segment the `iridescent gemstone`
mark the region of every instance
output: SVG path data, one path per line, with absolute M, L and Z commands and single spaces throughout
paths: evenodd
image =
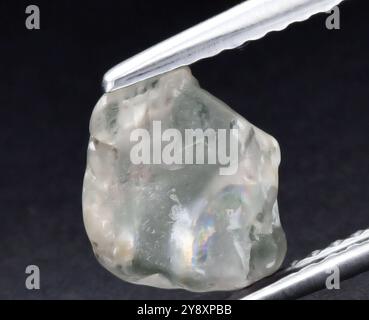
M 121 279 L 134 283 L 166 288 L 182 288 L 193 291 L 233 290 L 245 287 L 274 272 L 280 267 L 286 252 L 286 242 L 279 218 L 277 199 L 280 152 L 277 140 L 251 124 L 225 104 L 202 89 L 188 68 L 181 68 L 160 76 L 103 95 L 97 104 L 91 117 L 87 167 L 84 180 L 83 197 L 84 222 L 95 253 L 101 264 Z M 163 139 L 153 131 L 158 123 L 162 131 L 173 128 L 184 137 L 188 130 L 203 130 L 212 129 L 213 134 L 201 140 L 184 141 Z M 137 141 L 132 141 L 132 133 L 138 129 L 144 129 L 151 140 L 146 143 L 149 158 L 147 162 L 138 164 L 132 161 L 132 151 Z M 170 143 L 174 152 L 180 150 L 183 157 L 191 148 L 194 153 L 191 163 L 180 160 L 170 163 L 162 158 L 155 162 L 154 149 L 159 146 L 163 148 Z M 225 146 L 235 132 L 236 159 L 235 166 L 222 174 L 225 165 L 219 161 L 220 152 L 226 152 L 231 158 L 232 146 Z M 204 163 L 197 163 L 197 146 L 206 148 Z M 226 133 L 227 139 L 220 144 L 210 142 L 220 132 Z M 215 162 L 211 159 L 211 155 L 217 155 Z

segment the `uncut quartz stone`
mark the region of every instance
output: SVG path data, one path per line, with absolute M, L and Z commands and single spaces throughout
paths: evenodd
M 83 190 L 83 209 L 85 226 L 95 254 L 101 264 L 121 279 L 133 283 L 165 288 L 182 288 L 197 292 L 240 289 L 274 272 L 280 267 L 286 252 L 286 242 L 279 218 L 277 199 L 280 152 L 277 140 L 251 124 L 225 104 L 201 88 L 188 68 L 180 68 L 165 74 L 104 95 L 98 102 L 91 117 L 87 164 Z M 172 127 L 184 135 L 187 129 L 212 129 L 217 132 L 222 129 L 231 135 L 231 129 L 237 129 L 237 163 L 225 174 L 219 169 L 226 168 L 224 164 L 209 161 L 204 163 L 180 161 L 173 163 L 153 159 L 153 150 L 161 138 L 153 132 L 155 124 L 160 123 L 162 132 Z M 132 150 L 138 141 L 132 141 L 132 133 L 137 129 L 145 129 L 152 139 L 146 144 L 150 149 L 148 162 L 136 164 L 132 160 Z M 184 154 L 192 147 L 201 146 L 215 150 L 216 146 L 205 139 L 189 143 L 177 140 L 173 142 Z

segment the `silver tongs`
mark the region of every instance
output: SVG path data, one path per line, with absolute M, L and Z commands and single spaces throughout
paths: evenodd
M 215 55 L 225 50 L 237 48 L 248 41 L 260 39 L 269 32 L 283 30 L 292 23 L 302 21 L 320 12 L 327 12 L 343 0 L 248 0 L 216 16 L 162 42 L 138 54 L 114 67 L 105 74 L 103 81 L 104 91 L 109 92 L 138 82 Z M 325 287 L 327 278 L 332 270 L 339 270 L 340 280 L 346 279 L 369 269 L 369 229 L 358 232 L 345 240 L 337 241 L 325 249 L 313 252 L 309 257 L 294 263 L 289 267 L 249 287 L 235 293 L 229 298 L 242 300 L 255 299 L 282 299 L 297 298 Z
M 338 283 L 366 271 L 369 271 L 369 229 L 359 231 L 344 240 L 338 240 L 334 242 L 325 249 L 312 252 L 309 256 L 304 259 L 293 262 L 291 266 L 278 272 L 271 276 L 262 280 L 251 286 L 234 293 L 229 299 L 251 300 L 290 299 L 294 299 L 302 297 L 308 294 L 322 289 L 327 288 L 327 284 L 331 285 L 329 278 L 333 275 L 337 276 Z
M 178 34 L 130 58 L 114 67 L 104 75 L 103 84 L 106 93 L 164 73 L 185 65 L 189 65 L 199 60 L 217 55 L 224 50 L 237 48 L 248 41 L 260 39 L 269 32 L 282 30 L 294 22 L 303 21 L 320 12 L 327 12 L 344 0 L 248 0 L 216 16 Z

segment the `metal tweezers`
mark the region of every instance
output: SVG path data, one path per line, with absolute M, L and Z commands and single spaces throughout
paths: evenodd
M 269 32 L 282 30 L 294 22 L 303 21 L 320 12 L 327 12 L 343 0 L 248 0 L 220 14 L 170 38 L 138 54 L 114 67 L 104 75 L 103 84 L 105 92 L 110 92 L 175 69 L 218 54 L 224 50 L 234 49 L 249 41 L 260 39 Z M 316 251 L 306 258 L 299 261 L 267 278 L 262 280 L 251 286 L 230 295 L 230 299 L 248 300 L 253 299 L 289 299 L 298 298 L 315 291 L 326 287 L 327 278 L 332 271 L 337 269 L 341 280 L 345 279 L 369 270 L 369 229 L 356 233 L 347 239 L 335 242 L 325 249 Z

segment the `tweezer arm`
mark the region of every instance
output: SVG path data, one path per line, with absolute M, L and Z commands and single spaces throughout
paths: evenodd
M 284 29 L 292 23 L 305 20 L 320 12 L 326 12 L 344 0 L 249 0 L 238 5 L 177 35 L 150 48 L 115 66 L 104 75 L 103 86 L 106 92 L 112 91 L 161 74 L 182 66 L 191 64 L 199 60 L 216 55 L 222 51 L 238 47 L 247 41 L 259 39 L 272 31 L 279 31 Z
M 369 270 L 369 229 L 356 233 L 344 240 L 338 240 L 325 249 L 314 251 L 311 255 L 304 259 L 293 263 L 291 267 L 276 274 L 258 283 L 250 288 L 246 288 L 234 294 L 230 299 L 249 300 L 282 299 L 295 299 L 316 291 L 325 288 L 328 277 L 338 270 L 339 279 L 344 280 L 361 273 Z

